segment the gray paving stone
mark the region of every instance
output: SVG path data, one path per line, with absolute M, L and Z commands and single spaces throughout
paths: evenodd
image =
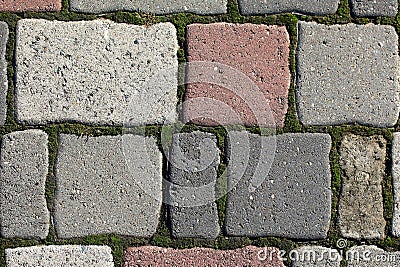
M 362 246 L 357 246 L 353 247 L 349 250 L 346 253 L 347 267 L 397 267 L 400 260 L 400 252 L 387 252 L 375 246 L 371 245 L 371 246 L 364 245 Z
M 46 238 L 49 230 L 50 215 L 47 206 L 45 195 L 45 184 L 48 171 L 48 138 L 45 132 L 38 130 L 25 130 L 27 131 L 15 132 L 3 136 L 1 149 L 0 164 L 1 169 L 0 176 L 0 217 L 1 233 L 3 237 L 10 238 L 16 237 L 27 238 L 37 238 L 42 239 Z
M 268 137 L 262 137 L 244 132 L 230 132 L 229 137 L 227 154 L 229 158 L 228 169 L 228 189 L 231 189 L 227 197 L 225 224 L 227 234 L 237 236 L 272 236 L 303 239 L 321 239 L 326 237 L 329 228 L 331 213 L 331 175 L 329 161 L 331 142 L 330 136 L 326 134 L 287 134 Z M 274 155 L 271 151 L 276 151 Z
M 5 57 L 6 55 L 6 47 L 8 39 L 9 32 L 7 23 L 3 22 L 0 22 L 0 126 L 4 125 L 6 120 L 7 112 L 7 105 L 6 101 L 8 88 L 7 69 L 8 64 Z
M 261 0 L 238 0 L 240 10 L 243 15 L 273 14 L 282 13 L 286 13 L 290 12 L 306 14 L 315 15 L 322 15 L 335 14 L 338 8 L 340 0 L 304 0 L 300 1 L 296 0 L 267 0 L 269 1 Z
M 214 135 L 197 131 L 192 133 L 184 133 L 174 134 L 170 155 L 169 163 L 169 172 L 170 182 L 177 186 L 171 187 L 169 193 L 171 202 L 175 204 L 170 206 L 170 210 L 172 233 L 174 237 L 216 238 L 220 232 L 218 213 L 217 207 L 215 201 L 215 188 L 217 176 L 217 171 L 219 163 L 219 150 L 216 144 L 217 141 Z M 179 189 L 188 187 L 194 190 L 193 194 Z M 207 202 L 203 204 L 203 200 L 208 200 Z M 205 187 L 210 185 L 211 188 Z
M 292 267 L 340 267 L 340 265 L 342 258 L 338 251 L 335 249 L 328 248 L 320 246 L 302 246 L 291 251 L 289 256 L 292 261 Z
M 16 114 L 18 121 L 29 124 L 44 124 L 54 122 L 74 121 L 88 124 L 119 125 L 126 123 L 137 125 L 164 123 L 165 117 L 174 117 L 177 101 L 177 51 L 178 47 L 175 27 L 170 23 L 157 24 L 150 27 L 115 23 L 104 20 L 70 22 L 50 21 L 35 19 L 23 19 L 18 22 L 17 29 L 16 60 Z
M 56 266 L 69 267 L 78 267 L 82 266 L 89 267 L 112 267 L 114 266 L 111 248 L 107 246 L 81 245 L 66 245 L 60 246 L 53 245 L 49 246 L 20 247 L 12 249 L 5 249 L 6 261 L 6 267 L 18 267 L 22 266 L 29 267 L 35 267 L 39 266 L 44 267 L 52 267 Z
M 397 133 L 393 133 L 392 159 L 392 172 L 393 182 L 394 202 L 394 207 L 392 223 L 392 234 L 396 237 L 400 237 L 400 133 L 396 132 Z
M 189 1 L 181 0 L 132 0 L 128 1 L 124 0 L 116 0 L 112 1 L 106 0 L 70 0 L 70 5 L 71 11 L 89 13 L 103 13 L 123 10 L 124 11 L 138 11 L 146 13 L 162 14 L 166 14 L 184 12 L 188 12 L 205 15 L 208 14 L 221 14 L 227 12 L 227 0 L 193 0 Z
M 61 134 L 59 140 L 59 148 L 55 170 L 56 181 L 57 185 L 55 199 L 55 226 L 58 237 L 65 238 L 111 233 L 131 236 L 148 237 L 154 233 L 158 224 L 159 216 L 162 200 L 162 156 L 153 138 L 132 135 L 92 137 L 81 138 L 73 135 Z
M 328 26 L 315 23 L 300 22 L 298 26 L 299 38 L 297 53 L 297 103 L 299 119 L 305 125 L 334 125 L 358 123 L 364 125 L 380 127 L 388 127 L 396 124 L 399 113 L 399 76 L 398 37 L 395 30 L 392 26 L 367 24 L 368 25 L 358 25 L 352 24 Z
M 382 136 L 373 136 L 369 137 L 357 136 L 352 134 L 344 136 L 340 148 L 340 164 L 342 171 L 342 187 L 339 204 L 339 228 L 342 236 L 347 238 L 362 239 L 383 239 L 385 231 L 385 220 L 383 216 L 383 210 L 382 183 L 385 173 L 386 141 Z
M 398 0 L 352 0 L 350 1 L 352 8 L 352 12 L 355 16 L 360 17 L 386 16 L 393 17 L 397 15 L 398 9 Z

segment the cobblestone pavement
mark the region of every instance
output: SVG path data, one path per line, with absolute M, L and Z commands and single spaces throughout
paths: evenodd
M 0 266 L 119 266 L 193 266 L 394 267 L 400 265 L 400 88 L 399 45 L 400 19 L 397 0 L 190 0 L 115 0 L 2 0 L 0 7 Z

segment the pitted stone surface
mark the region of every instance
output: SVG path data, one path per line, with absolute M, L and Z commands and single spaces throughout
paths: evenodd
M 301 22 L 298 25 L 299 39 L 297 51 L 297 103 L 299 119 L 305 125 L 335 125 L 356 123 L 379 127 L 388 127 L 396 124 L 399 113 L 399 74 L 398 37 L 394 28 L 386 25 L 359 25 L 351 24 L 330 26 L 315 23 Z
M 231 132 L 229 135 L 227 156 L 229 157 L 228 167 L 228 189 L 232 189 L 227 196 L 225 226 L 228 235 L 257 237 L 258 236 L 272 236 L 302 239 L 321 239 L 326 237 L 330 225 L 331 209 L 331 175 L 329 161 L 331 142 L 330 136 L 326 134 L 287 134 L 268 137 L 262 137 L 244 132 Z
M 217 141 L 214 135 L 197 131 L 192 133 L 181 133 L 173 135 L 173 141 L 170 155 L 169 172 L 170 182 L 178 186 L 178 189 L 171 188 L 170 191 L 171 202 L 176 204 L 170 206 L 170 210 L 172 235 L 176 237 L 216 238 L 220 231 L 217 207 L 215 201 L 215 190 L 219 160 L 219 150 L 216 144 Z M 179 190 L 182 187 L 189 187 L 193 189 L 195 194 L 187 194 Z M 205 190 L 206 195 L 201 194 L 202 188 L 206 188 L 209 185 L 209 189 Z M 201 195 L 196 195 L 199 191 Z
M 130 236 L 149 237 L 156 231 L 161 206 L 162 174 L 162 156 L 153 138 L 127 134 L 122 136 L 83 137 L 61 134 L 59 140 L 59 148 L 55 170 L 56 181 L 55 212 L 55 226 L 58 237 L 65 238 L 111 233 Z
M 50 246 L 17 247 L 19 248 L 5 250 L 6 260 L 6 267 L 19 267 L 23 266 L 28 267 L 35 267 L 39 266 L 44 267 L 53 267 L 57 266 L 68 267 L 79 267 L 83 266 L 88 267 L 112 267 L 114 266 L 111 248 L 107 246 L 81 245 L 68 245 L 60 246 L 52 245 Z
M 350 1 L 352 8 L 352 12 L 355 16 L 360 17 L 386 16 L 393 17 L 397 15 L 398 9 L 398 1 L 396 0 L 352 0 Z
M 243 15 L 275 14 L 280 13 L 284 13 L 291 12 L 314 15 L 322 15 L 335 14 L 338 8 L 340 0 L 270 0 L 266 1 L 260 0 L 238 0 L 240 10 Z
M 400 133 L 396 132 L 397 133 L 393 133 L 392 159 L 392 171 L 393 183 L 394 203 L 394 207 L 392 223 L 392 232 L 395 237 L 400 237 Z
M 174 266 L 192 267 L 215 266 L 244 266 L 283 267 L 285 266 L 282 261 L 278 256 L 280 252 L 277 248 L 273 248 L 249 246 L 233 250 L 217 250 L 209 248 L 177 249 L 148 246 L 143 247 L 131 247 L 126 250 L 124 256 L 124 267 L 155 266 L 176 267 Z
M 372 245 L 370 246 L 365 245 L 361 246 L 356 246 L 347 251 L 346 255 L 348 255 L 346 261 L 347 259 L 347 267 L 393 267 L 397 266 L 400 260 L 400 252 L 387 252 L 382 249 Z
M 118 11 L 137 11 L 146 13 L 165 14 L 187 12 L 206 15 L 227 13 L 227 0 L 168 0 L 115 0 L 111 1 L 107 0 L 70 0 L 70 7 L 72 11 L 90 13 L 100 13 Z
M 120 24 L 105 20 L 67 22 L 32 19 L 23 19 L 18 22 L 17 29 L 16 62 L 16 114 L 18 121 L 29 124 L 44 124 L 54 122 L 72 121 L 90 124 L 113 125 L 138 125 L 163 123 L 165 118 L 174 116 L 177 102 L 177 51 L 178 47 L 175 27 L 170 23 L 157 24 L 150 27 Z
M 45 195 L 45 184 L 48 171 L 48 138 L 45 132 L 38 130 L 25 130 L 27 131 L 15 132 L 3 136 L 1 149 L 0 164 L 1 169 L 0 176 L 0 221 L 1 233 L 3 237 L 10 238 L 18 237 L 25 238 L 38 238 L 42 239 L 46 238 L 49 230 L 50 216 L 47 206 Z
M 8 87 L 7 68 L 8 64 L 6 60 L 6 49 L 8 38 L 9 32 L 7 23 L 3 22 L 0 22 L 0 126 L 4 125 L 6 120 L 7 112 L 7 102 L 6 102 Z
M 209 126 L 237 124 L 251 126 L 276 126 L 282 128 L 288 108 L 288 94 L 290 83 L 289 56 L 289 36 L 285 27 L 264 25 L 215 23 L 213 24 L 192 24 L 187 27 L 187 52 L 189 64 L 194 64 L 199 61 L 209 63 L 214 62 L 222 65 L 216 65 L 199 77 L 199 70 L 193 71 L 189 65 L 187 90 L 183 110 L 183 122 L 193 122 L 197 124 Z
M 339 228 L 342 236 L 347 238 L 362 239 L 383 239 L 385 231 L 385 220 L 383 216 L 383 210 L 382 183 L 385 173 L 386 141 L 382 136 L 373 136 L 369 137 L 357 136 L 352 134 L 344 136 L 340 148 L 340 163 L 342 171 L 342 187 L 339 204 Z
M 335 249 L 328 248 L 320 246 L 303 246 L 292 250 L 292 257 L 294 257 L 291 267 L 340 267 L 340 265 L 342 258 L 338 251 Z
M 13 12 L 20 12 L 35 11 L 33 12 L 42 11 L 60 11 L 62 7 L 62 3 L 61 0 L 4 0 L 0 1 L 0 11 Z

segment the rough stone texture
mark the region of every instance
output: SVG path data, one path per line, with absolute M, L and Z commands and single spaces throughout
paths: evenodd
M 352 8 L 352 12 L 355 16 L 360 17 L 385 16 L 393 17 L 397 15 L 398 9 L 398 0 L 352 0 L 350 1 Z
M 286 27 L 248 24 L 213 23 L 215 24 L 192 24 L 187 27 L 187 56 L 189 64 L 198 61 L 215 62 L 220 64 L 212 67 L 199 77 L 200 73 L 194 73 L 189 67 L 188 78 L 189 82 L 184 103 L 183 118 L 184 122 L 192 121 L 197 124 L 209 126 L 236 124 L 251 126 L 272 126 L 283 127 L 288 105 L 288 92 L 290 84 L 289 55 L 289 36 Z M 198 100 L 205 97 L 208 101 Z
M 316 15 L 322 15 L 335 14 L 338 8 L 339 0 L 276 0 L 238 0 L 241 13 L 245 15 L 272 14 L 292 12 L 305 14 Z
M 382 188 L 381 184 L 384 177 L 386 149 L 386 140 L 381 136 L 363 137 L 350 134 L 344 137 L 340 147 L 340 163 L 342 171 L 342 187 L 339 204 L 339 227 L 342 236 L 347 238 L 362 239 L 384 239 L 385 221 L 383 215 L 383 205 Z
M 73 135 L 67 135 L 61 134 L 59 140 L 59 148 L 55 170 L 56 182 L 57 186 L 55 200 L 55 226 L 58 237 L 65 238 L 111 233 L 133 236 L 147 237 L 152 235 L 156 230 L 161 206 L 162 194 L 162 156 L 153 138 L 132 135 L 92 137 L 81 138 Z
M 105 20 L 71 22 L 51 21 L 32 19 L 19 20 L 17 27 L 16 66 L 16 114 L 18 121 L 30 124 L 43 124 L 54 122 L 72 121 L 90 124 L 117 125 L 127 123 L 131 125 L 156 124 L 164 122 L 165 117 L 171 117 L 171 113 L 175 113 L 177 101 L 177 51 L 178 47 L 175 27 L 170 23 L 157 24 L 150 27 L 120 24 Z
M 46 238 L 49 230 L 50 215 L 47 206 L 45 195 L 45 184 L 48 171 L 48 139 L 45 132 L 38 130 L 25 130 L 27 131 L 15 132 L 3 136 L 0 159 L 0 217 L 1 233 L 3 237 L 10 238 L 16 237 L 29 238 L 38 238 L 42 239 Z
M 357 246 L 353 247 L 348 251 L 346 252 L 347 258 L 347 267 L 397 267 L 400 260 L 400 252 L 387 252 L 375 246 L 370 246 L 364 245 L 362 246 Z
M 192 133 L 184 133 L 174 134 L 169 163 L 169 172 L 170 182 L 177 186 L 177 188 L 169 188 L 170 192 L 171 202 L 175 204 L 170 206 L 172 235 L 179 238 L 184 237 L 209 238 L 216 238 L 220 232 L 218 213 L 217 207 L 215 201 L 215 187 L 219 162 L 219 150 L 216 144 L 217 141 L 214 135 L 197 131 Z M 193 189 L 193 194 L 182 192 L 185 187 Z M 204 199 L 206 203 L 202 206 Z
M 300 239 L 321 239 L 326 237 L 329 228 L 331 212 L 331 177 L 329 161 L 331 142 L 330 136 L 326 134 L 287 134 L 268 137 L 262 137 L 244 132 L 230 132 L 229 137 L 227 154 L 229 158 L 228 167 L 228 189 L 232 189 L 227 196 L 225 223 L 226 230 L 228 235 L 257 237 L 258 236 L 273 236 Z
M 3 22 L 0 22 L 0 126 L 4 125 L 6 120 L 7 114 L 7 104 L 6 100 L 8 88 L 7 69 L 8 64 L 6 60 L 6 47 L 8 39 L 9 32 L 7 23 Z
M 400 237 L 400 133 L 393 133 L 392 159 L 392 171 L 393 183 L 394 203 L 394 207 L 392 223 L 392 234 L 396 237 Z
M 298 26 L 299 40 L 297 51 L 297 102 L 299 119 L 305 125 L 335 125 L 356 123 L 381 127 L 393 126 L 397 121 L 399 113 L 399 90 L 398 37 L 393 27 L 384 25 L 358 25 L 352 24 L 328 26 L 315 23 L 300 22 Z
M 110 247 L 106 246 L 97 246 L 91 245 L 87 246 L 83 245 L 72 245 L 58 246 L 53 245 L 49 246 L 44 246 L 22 247 L 11 249 L 5 249 L 6 259 L 6 267 L 18 267 L 22 266 L 29 267 L 37 267 L 35 266 L 48 267 L 60 266 L 67 267 L 78 267 L 82 266 L 89 267 L 113 267 L 114 265 Z
M 60 0 L 1 0 L 0 3 L 0 11 L 11 12 L 20 12 L 35 11 L 33 12 L 42 11 L 60 11 L 62 7 L 62 1 Z
M 292 260 L 292 267 L 340 267 L 342 257 L 337 250 L 320 246 L 303 246 L 292 251 L 289 255 Z M 295 251 L 296 253 L 292 252 Z
M 192 267 L 215 266 L 246 266 L 283 267 L 285 266 L 282 261 L 278 258 L 279 250 L 276 248 L 262 248 L 253 246 L 249 246 L 233 250 L 218 250 L 207 248 L 177 249 L 155 247 L 151 246 L 147 246 L 143 247 L 133 247 L 126 249 L 124 257 L 124 267 L 155 266 L 173 267 L 176 266 Z
M 100 13 L 117 11 L 121 10 L 128 11 L 138 11 L 146 13 L 165 14 L 184 12 L 189 12 L 199 14 L 221 14 L 227 12 L 227 0 L 168 0 L 116 0 L 112 1 L 106 0 L 70 0 L 70 7 L 72 11 L 90 13 Z

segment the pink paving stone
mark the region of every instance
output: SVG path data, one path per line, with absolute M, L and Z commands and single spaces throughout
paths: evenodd
M 207 248 L 179 249 L 165 248 L 150 246 L 145 246 L 143 247 L 135 247 L 129 248 L 125 251 L 124 260 L 124 267 L 161 266 L 165 267 L 174 266 L 190 267 L 219 266 L 223 267 L 238 266 L 253 266 L 276 267 L 283 267 L 285 266 L 282 261 L 278 259 L 279 250 L 275 248 L 262 248 L 251 246 L 234 250 L 218 250 Z
M 246 99 L 246 95 L 242 96 L 237 95 L 227 88 L 207 83 L 188 83 L 183 112 L 183 121 L 209 126 L 236 124 L 251 126 L 273 126 L 275 121 L 276 126 L 280 128 L 284 127 L 284 122 L 288 107 L 288 95 L 290 84 L 289 53 L 289 36 L 285 26 L 244 24 L 214 23 L 216 24 L 192 24 L 187 27 L 187 56 L 189 64 L 198 61 L 217 62 L 238 70 L 245 74 L 258 86 L 261 97 Z M 233 110 L 236 115 L 224 114 L 223 105 L 211 105 L 206 101 L 192 101 L 197 98 L 211 98 L 225 103 Z M 267 109 L 269 104 L 270 116 L 259 117 L 252 111 Z M 207 118 L 201 114 L 212 114 Z M 226 77 L 228 81 L 236 77 Z M 242 88 L 245 93 L 247 88 Z
M 37 11 L 60 11 L 62 6 L 61 0 L 0 0 L 0 11 L 14 12 Z

